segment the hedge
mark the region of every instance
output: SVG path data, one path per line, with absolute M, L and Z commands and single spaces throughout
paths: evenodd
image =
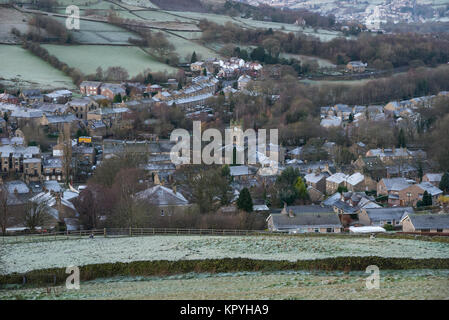
M 120 262 L 88 265 L 80 267 L 80 280 L 83 281 L 120 276 L 162 276 L 192 272 L 203 273 L 216 273 L 250 271 L 261 271 L 266 272 L 292 270 L 351 271 L 364 271 L 370 265 L 376 265 L 381 270 L 429 269 L 449 269 L 449 258 L 418 259 L 406 258 L 388 258 L 373 256 L 368 257 L 340 257 L 312 260 L 299 260 L 295 262 L 286 261 L 260 260 L 241 258 L 209 259 L 201 260 L 187 260 L 169 261 L 165 260 L 151 261 L 137 261 L 126 263 Z M 68 276 L 65 272 L 65 268 L 52 268 L 48 269 L 35 270 L 22 274 L 16 274 L 0 275 L 0 289 L 5 289 L 14 285 L 35 286 L 50 286 L 64 284 Z

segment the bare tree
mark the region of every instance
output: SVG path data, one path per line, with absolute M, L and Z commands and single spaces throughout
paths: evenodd
M 28 202 L 25 207 L 24 218 L 24 222 L 25 226 L 29 228 L 31 231 L 35 231 L 38 226 L 44 226 L 49 221 L 50 217 L 50 208 L 47 203 L 47 201 L 38 199 L 37 200 Z
M 70 181 L 71 177 L 72 169 L 72 148 L 70 132 L 70 124 L 64 125 L 63 129 L 60 133 L 60 137 L 59 142 L 62 146 L 62 155 L 63 155 L 62 159 L 63 175 L 65 180 L 65 184 L 68 185 Z
M 10 213 L 8 207 L 8 195 L 9 195 L 8 191 L 4 185 L 0 187 L 0 226 L 2 234 L 5 234 L 8 223 L 10 217 Z

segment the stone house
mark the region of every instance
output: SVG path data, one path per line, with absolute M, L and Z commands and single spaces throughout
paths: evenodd
M 414 213 L 413 207 L 400 207 L 398 208 L 363 208 L 359 213 L 359 221 L 362 225 L 367 226 L 384 226 L 386 223 L 395 227 L 400 228 L 402 217 L 406 214 Z
M 85 120 L 87 120 L 87 114 L 91 111 L 98 109 L 99 105 L 94 101 L 90 99 L 86 98 L 81 98 L 83 99 L 74 99 L 71 101 L 67 103 L 67 104 L 78 119 Z
M 320 233 L 340 233 L 343 228 L 337 215 L 329 208 L 325 208 L 311 205 L 312 206 L 294 206 L 290 207 L 284 206 L 283 210 L 273 210 L 266 220 L 269 231 L 277 231 L 305 233 L 305 232 Z
M 82 81 L 79 86 L 81 94 L 86 95 L 98 95 L 102 92 L 101 91 L 102 82 L 92 81 Z
M 404 216 L 401 221 L 402 227 L 402 231 L 405 232 L 432 233 L 449 233 L 449 214 L 411 214 L 411 213 Z

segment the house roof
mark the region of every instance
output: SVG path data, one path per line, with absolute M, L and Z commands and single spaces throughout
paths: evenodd
M 443 175 L 442 173 L 429 173 L 425 174 L 425 175 L 431 183 L 432 182 L 440 182 Z
M 23 181 L 17 180 L 13 181 L 10 181 L 5 183 L 6 186 L 9 193 L 12 194 L 17 190 L 18 193 L 21 194 L 26 194 L 30 192 L 30 190 L 26 184 Z
M 313 183 L 317 183 L 323 179 L 324 177 L 325 179 L 325 175 L 321 174 L 310 173 L 310 174 L 305 175 L 304 179 L 305 177 L 306 182 Z
M 230 169 L 230 175 L 232 176 L 236 176 L 249 175 L 249 169 L 247 166 L 243 166 L 244 165 L 240 166 L 231 166 Z
M 335 213 L 325 212 L 327 213 L 321 212 L 323 213 L 311 213 L 297 214 L 291 217 L 287 214 L 271 214 L 270 216 L 272 219 L 273 225 L 276 229 L 280 230 L 284 229 L 299 229 L 309 227 L 320 228 L 337 227 L 341 227 L 340 221 L 338 217 Z
M 358 172 L 356 172 L 347 178 L 347 183 L 354 186 L 364 181 L 365 178 L 364 175 Z
M 137 198 L 148 202 L 151 204 L 158 206 L 166 206 L 173 205 L 178 206 L 187 205 L 188 201 L 180 192 L 176 192 L 168 188 L 161 185 L 155 185 L 155 186 L 140 192 L 136 194 Z
M 427 229 L 449 229 L 449 214 L 408 214 L 409 219 L 410 218 L 411 222 L 416 230 Z
M 341 196 L 342 195 L 338 192 L 332 195 L 321 203 L 325 206 L 333 206 L 335 203 L 336 202 L 340 200 Z
M 412 207 L 396 207 L 392 208 L 373 208 L 365 209 L 365 210 L 371 221 L 376 221 L 395 220 L 399 221 L 406 213 L 413 213 L 414 211 Z
M 419 187 L 426 191 L 433 196 L 435 196 L 439 195 L 443 193 L 443 191 L 429 182 L 423 182 L 417 185 L 419 186 Z
M 341 172 L 337 172 L 326 179 L 326 181 L 327 181 L 339 184 L 345 181 L 347 181 L 346 180 L 348 176 Z
M 410 183 L 404 178 L 400 177 L 398 178 L 392 178 L 386 179 L 388 178 L 383 178 L 382 180 L 385 185 L 387 190 L 399 191 L 404 189 L 410 186 Z

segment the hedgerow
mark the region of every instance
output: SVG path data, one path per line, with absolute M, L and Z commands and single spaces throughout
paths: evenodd
M 200 273 L 216 273 L 250 271 L 269 272 L 275 271 L 294 270 L 339 271 L 364 271 L 369 265 L 376 265 L 381 270 L 431 269 L 449 269 L 449 259 L 445 258 L 418 259 L 406 258 L 387 258 L 371 256 L 367 257 L 340 257 L 312 260 L 299 260 L 295 262 L 286 261 L 260 260 L 241 258 L 207 259 L 201 260 L 187 260 L 169 261 L 165 260 L 151 261 L 135 261 L 127 263 L 108 263 L 87 265 L 80 268 L 80 281 L 88 281 L 100 278 L 107 278 L 121 276 L 163 276 L 193 272 Z M 65 268 L 52 268 L 48 269 L 35 270 L 22 274 L 15 273 L 0 276 L 0 289 L 6 289 L 12 285 L 35 286 L 50 286 L 63 284 L 68 276 L 65 272 Z

